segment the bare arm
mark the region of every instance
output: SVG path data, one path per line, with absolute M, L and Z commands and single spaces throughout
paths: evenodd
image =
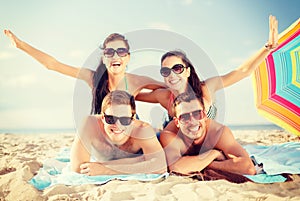
M 159 93 L 159 88 L 158 90 L 154 90 L 149 92 L 140 92 L 135 98 L 135 100 L 146 102 L 153 103 L 159 103 L 158 97 L 157 96 Z
M 140 92 L 135 98 L 135 100 L 152 103 L 159 103 L 168 110 L 167 106 L 166 106 L 170 97 L 170 91 L 167 89 L 165 89 L 161 88 L 163 89 L 158 89 L 148 92 Z
M 205 81 L 211 93 L 213 93 L 220 89 L 227 87 L 234 84 L 239 81 L 249 76 L 269 54 L 271 51 L 271 49 L 275 48 L 278 44 L 278 22 L 274 16 L 270 15 L 269 18 L 269 36 L 268 43 L 270 48 L 263 47 L 251 57 L 247 60 L 244 63 L 234 70 L 224 75 L 219 77 L 215 77 L 208 79 Z
M 131 134 L 132 139 L 134 140 L 133 143 L 143 150 L 143 154 L 141 157 L 137 157 L 138 162 L 134 163 L 131 161 L 126 159 L 120 159 L 121 163 L 117 164 L 114 160 L 110 165 L 107 161 L 107 167 L 110 167 L 124 173 L 163 173 L 167 171 L 167 167 L 165 155 L 164 151 L 156 136 L 154 130 L 149 124 L 139 121 L 142 125 L 137 126 Z M 125 160 L 126 160 L 129 162 L 124 164 Z
M 71 170 L 76 172 L 79 173 L 80 173 L 80 165 L 83 163 L 90 161 L 90 154 L 86 149 L 82 143 L 78 136 L 76 136 L 73 142 L 71 149 L 71 156 L 70 158 Z
M 135 137 L 133 143 L 138 147 L 142 149 L 144 155 L 133 158 L 125 158 L 103 162 L 102 163 L 96 162 L 86 162 L 80 165 L 80 172 L 84 174 L 91 175 L 106 175 L 121 174 L 144 173 L 163 173 L 167 171 L 166 166 L 166 161 L 164 152 L 158 140 L 152 127 L 149 126 L 141 128 L 143 129 L 136 128 L 138 131 L 130 135 Z
M 115 174 L 116 172 L 125 174 L 142 173 L 154 173 L 159 174 L 164 173 L 168 170 L 167 169 L 166 161 L 164 152 L 158 141 L 155 136 L 155 138 L 144 140 L 139 140 L 142 145 L 143 152 L 143 156 L 138 157 L 134 158 L 128 158 L 110 161 L 105 162 L 106 167 L 111 169 L 112 171 L 109 173 Z
M 177 161 L 173 164 L 169 166 L 170 171 L 173 171 L 185 174 L 188 174 L 194 172 L 198 172 L 202 170 L 208 166 L 211 162 L 215 160 L 219 157 L 221 157 L 221 152 L 217 150 L 213 149 L 202 154 L 195 156 L 184 156 L 182 157 Z
M 62 63 L 58 61 L 53 57 L 33 47 L 32 46 L 16 37 L 10 30 L 4 30 L 5 35 L 9 38 L 14 46 L 20 49 L 28 54 L 35 59 L 49 70 L 53 70 L 63 74 L 66 75 L 84 80 L 91 88 L 92 86 L 92 81 L 93 71 L 92 71 L 88 69 L 70 66 Z
M 228 127 L 224 127 L 222 131 L 223 132 L 220 136 L 218 142 L 215 147 L 220 150 L 222 150 L 225 155 L 227 159 L 228 160 L 218 161 L 214 161 L 208 165 L 209 168 L 222 170 L 225 171 L 243 175 L 243 174 L 254 175 L 256 172 L 253 164 L 248 154 L 234 138 L 233 134 L 232 133 Z
M 153 90 L 160 88 L 167 88 L 167 85 L 164 83 L 151 78 L 146 76 L 140 76 L 140 81 L 141 79 L 143 88 Z
M 160 140 L 165 150 L 167 160 L 169 169 L 169 171 L 173 171 L 178 173 L 187 174 L 194 172 L 198 172 L 207 167 L 210 163 L 216 159 L 222 158 L 223 154 L 219 151 L 214 149 L 206 152 L 202 154 L 194 156 L 183 156 L 181 152 L 184 146 L 184 144 L 182 140 L 173 133 L 170 131 L 163 131 L 160 136 Z

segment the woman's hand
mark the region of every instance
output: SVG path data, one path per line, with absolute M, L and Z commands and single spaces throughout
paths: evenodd
M 21 40 L 16 37 L 10 30 L 4 30 L 4 34 L 11 40 L 12 45 L 18 48 L 19 48 L 19 43 L 20 45 Z
M 278 45 L 278 22 L 275 16 L 270 15 L 269 18 L 269 38 L 267 44 L 265 46 L 268 50 L 275 49 Z
M 83 174 L 90 176 L 101 175 L 105 174 L 107 168 L 104 167 L 101 163 L 91 162 L 87 162 L 80 165 L 80 173 Z

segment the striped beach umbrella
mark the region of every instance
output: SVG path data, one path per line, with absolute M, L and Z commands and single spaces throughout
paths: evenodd
M 253 74 L 254 93 L 257 109 L 260 114 L 275 124 L 296 135 L 300 135 L 300 34 L 300 18 L 279 35 L 278 47 L 272 51 L 264 61 L 260 65 Z

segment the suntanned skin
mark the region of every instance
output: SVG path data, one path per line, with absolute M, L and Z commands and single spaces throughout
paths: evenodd
M 137 75 L 125 72 L 126 67 L 130 60 L 130 54 L 124 57 L 120 57 L 116 54 L 111 58 L 107 58 L 104 56 L 101 57 L 108 70 L 109 86 L 110 91 L 117 90 L 126 90 L 135 97 L 143 88 L 153 90 L 159 88 L 166 87 L 164 83 L 155 80 L 149 77 Z M 14 34 L 9 30 L 4 30 L 5 35 L 10 39 L 12 44 L 16 47 L 20 49 L 32 57 L 48 69 L 61 73 L 68 76 L 80 79 L 84 81 L 92 88 L 93 86 L 93 76 L 95 71 L 89 69 L 84 67 L 77 67 L 68 65 L 61 62 L 56 59 L 50 55 L 40 50 L 21 40 Z M 106 47 L 116 49 L 122 47 L 126 47 L 124 41 L 120 40 L 115 40 L 107 43 Z M 112 65 L 116 62 L 120 63 L 120 66 L 116 66 Z M 127 82 L 127 90 L 126 88 L 124 78 Z
M 235 69 L 230 72 L 226 74 L 209 78 L 205 80 L 204 85 L 199 86 L 203 93 L 204 106 L 207 111 L 213 103 L 215 98 L 215 93 L 219 90 L 230 86 L 251 75 L 252 73 L 259 65 L 269 54 L 272 51 L 264 46 L 251 57 Z M 136 100 L 154 103 L 158 103 L 167 110 L 169 115 L 172 117 L 175 115 L 169 106 L 169 100 L 172 92 L 176 96 L 186 90 L 188 84 L 187 80 L 190 75 L 190 68 L 185 68 L 182 74 L 176 74 L 172 72 L 169 76 L 164 78 L 164 81 L 169 88 L 165 89 L 160 89 L 154 90 L 150 92 L 142 92 L 137 95 Z M 270 15 L 269 18 L 269 36 L 268 43 L 271 47 L 275 48 L 278 44 L 278 22 L 274 16 Z M 176 64 L 185 64 L 180 57 L 170 56 L 163 60 L 161 66 L 171 68 Z M 168 131 L 176 133 L 179 131 L 174 125 L 169 128 L 165 128 L 163 132 Z M 173 84 L 174 80 L 177 81 L 177 84 Z
M 252 162 L 248 154 L 234 138 L 230 129 L 227 127 L 205 117 L 201 120 L 196 120 L 192 117 L 190 122 L 184 125 L 179 122 L 178 118 L 175 117 L 175 123 L 180 129 L 177 135 L 171 132 L 165 132 L 160 135 L 160 139 L 165 151 L 169 170 L 184 174 L 189 174 L 193 172 L 198 172 L 207 167 L 214 169 L 221 170 L 238 174 L 247 174 L 252 175 L 256 173 Z M 199 100 L 192 100 L 190 103 L 184 102 L 175 108 L 178 115 L 191 112 L 196 110 L 203 109 Z
M 131 174 L 134 173 L 163 173 L 167 171 L 166 161 L 164 152 L 156 136 L 156 134 L 151 126 L 139 120 L 134 120 L 130 126 L 124 126 L 120 124 L 119 120 L 114 124 L 106 124 L 103 115 L 88 116 L 80 130 L 80 135 L 74 140 L 71 151 L 71 166 L 72 170 L 82 174 L 93 175 Z M 103 112 L 117 116 L 130 116 L 130 107 L 127 105 L 115 105 L 113 110 L 110 108 Z M 92 148 L 97 153 L 94 153 L 97 162 L 90 162 L 92 156 L 91 152 Z

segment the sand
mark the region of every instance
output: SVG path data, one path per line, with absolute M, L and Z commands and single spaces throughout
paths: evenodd
M 35 200 L 113 200 L 139 200 L 143 201 L 152 200 L 218 200 L 300 200 L 300 175 L 292 175 L 293 181 L 281 183 L 267 184 L 260 184 L 249 182 L 239 184 L 231 183 L 225 180 L 209 181 L 199 181 L 191 178 L 178 176 L 169 176 L 168 178 L 150 182 L 132 181 L 121 181 L 117 180 L 111 181 L 103 185 L 88 185 L 72 186 L 58 185 L 47 188 L 42 191 L 37 190 L 28 182 L 34 175 L 42 165 L 42 161 L 47 158 L 53 158 L 58 154 L 61 148 L 70 146 L 75 135 L 71 133 L 61 133 L 59 134 L 0 134 L 1 143 L 0 148 L 0 201 Z M 251 130 L 237 130 L 233 131 L 236 138 L 242 145 L 251 144 L 269 145 L 293 141 L 300 141 L 299 137 L 282 131 L 274 130 L 263 130 L 259 131 Z

